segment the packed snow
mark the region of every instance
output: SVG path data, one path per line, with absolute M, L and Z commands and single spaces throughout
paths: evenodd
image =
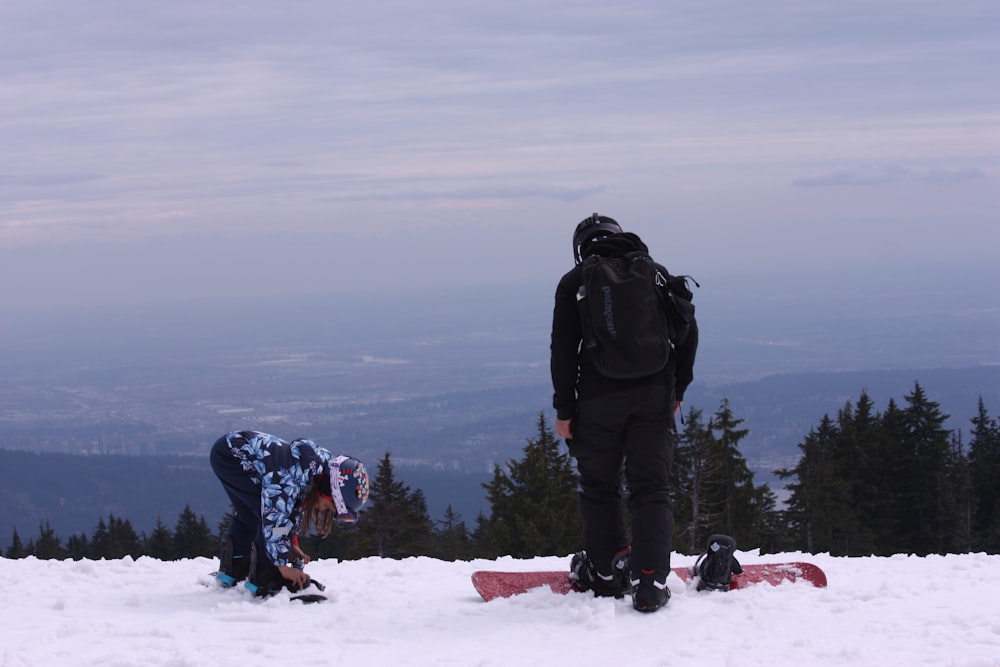
M 513 598 L 484 602 L 471 587 L 470 576 L 477 569 L 532 570 L 565 568 L 569 557 L 485 560 L 449 563 L 428 558 L 313 561 L 306 571 L 327 585 L 328 603 L 304 605 L 284 593 L 269 599 L 254 599 L 244 588 L 220 589 L 211 577 L 217 561 L 201 558 L 167 563 L 148 558 L 102 561 L 0 560 L 0 663 L 3 667 L 92 665 L 99 666 L 357 665 L 554 666 L 666 665 L 677 666 L 908 666 L 1000 667 L 1000 557 L 981 554 L 922 557 L 847 558 L 802 554 L 761 555 L 753 551 L 737 554 L 744 563 L 804 560 L 818 564 L 828 574 L 829 586 L 820 590 L 806 583 L 762 584 L 729 593 L 693 592 L 672 574 L 670 605 L 654 614 L 635 613 L 628 600 L 598 599 L 580 592 L 561 597 L 542 588 Z M 693 557 L 674 555 L 674 566 L 689 564 Z

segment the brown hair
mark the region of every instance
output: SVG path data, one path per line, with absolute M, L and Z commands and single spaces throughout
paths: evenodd
M 313 532 L 324 538 L 328 537 L 332 531 L 335 521 L 335 514 L 332 512 L 320 510 L 318 506 L 317 501 L 322 494 L 319 484 L 314 483 L 308 492 L 302 507 L 301 535 L 306 536 Z

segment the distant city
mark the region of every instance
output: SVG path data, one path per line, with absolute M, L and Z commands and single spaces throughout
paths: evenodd
M 451 502 L 470 523 L 483 508 L 478 484 L 489 477 L 494 465 L 519 457 L 541 411 L 551 423 L 548 346 L 551 289 L 498 290 L 494 293 L 439 295 L 425 300 L 369 298 L 350 301 L 312 297 L 271 304 L 180 304 L 102 312 L 98 309 L 25 317 L 4 323 L 0 378 L 0 450 L 70 454 L 203 457 L 214 440 L 229 430 L 257 429 L 287 438 L 310 437 L 333 451 L 353 454 L 374 463 L 388 451 L 401 474 L 434 486 L 432 472 L 448 473 L 464 497 L 450 499 L 445 489 L 424 489 L 435 517 Z M 966 429 L 980 394 L 993 415 L 1000 411 L 1000 305 L 986 287 L 946 295 L 918 289 L 885 293 L 861 284 L 806 289 L 762 281 L 728 286 L 723 296 L 701 276 L 703 287 L 695 292 L 702 334 L 695 379 L 685 404 L 711 414 L 724 396 L 751 432 L 743 451 L 761 481 L 773 482 L 772 469 L 796 461 L 796 446 L 824 414 L 832 414 L 867 390 L 881 410 L 890 397 L 899 401 L 918 381 L 952 418 L 948 427 Z M 9 539 L 9 525 L 0 523 L 0 544 Z M 35 522 L 22 525 L 25 533 L 35 531 Z

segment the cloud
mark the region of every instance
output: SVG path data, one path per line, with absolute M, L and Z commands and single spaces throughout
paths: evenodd
M 794 185 L 801 187 L 842 187 L 884 185 L 905 182 L 921 182 L 945 185 L 983 179 L 987 174 L 981 169 L 974 167 L 940 168 L 911 168 L 898 165 L 874 165 L 840 169 L 820 175 L 801 178 L 794 181 Z
M 576 202 L 605 192 L 608 188 L 602 185 L 574 187 L 542 186 L 525 186 L 484 186 L 480 188 L 460 188 L 445 190 L 429 189 L 425 191 L 414 191 L 383 193 L 375 193 L 368 195 L 347 195 L 324 198 L 329 201 L 437 201 L 460 200 L 468 201 L 485 200 L 516 200 L 537 198 L 558 200 L 564 202 Z
M 14 185 L 32 187 L 53 187 L 71 185 L 100 180 L 105 177 L 97 174 L 44 173 L 33 174 L 27 173 L 22 174 L 12 173 L 0 174 L 0 185 Z
M 524 255 L 524 233 L 533 233 L 531 268 L 542 273 L 550 243 L 565 253 L 565 228 L 596 209 L 645 226 L 686 256 L 700 252 L 729 269 L 758 261 L 745 245 L 793 222 L 813 233 L 775 240 L 773 262 L 786 263 L 812 254 L 815 235 L 834 225 L 863 225 L 875 217 L 891 225 L 948 218 L 952 228 L 972 230 L 996 217 L 996 137 L 1000 136 L 994 63 L 1000 61 L 1000 45 L 991 32 L 997 10 L 983 0 L 804 3 L 793 0 L 639 0 L 611 5 L 604 0 L 473 2 L 458 0 L 275 3 L 271 0 L 138 4 L 131 0 L 7 0 L 0 4 L 1 99 L 0 253 L 15 256 L 42 245 L 61 260 L 19 264 L 18 280 L 0 280 L 0 294 L 73 273 L 76 255 L 57 248 L 86 242 L 110 274 L 123 244 L 137 244 L 153 264 L 169 242 L 183 248 L 260 241 L 264 258 L 280 241 L 293 249 L 329 244 L 356 255 L 397 242 L 402 253 L 426 239 L 425 255 L 446 236 L 461 236 L 464 247 L 484 246 L 476 259 Z M 946 184 L 948 188 L 915 188 L 906 198 L 880 184 Z M 112 282 L 131 289 L 129 275 Z

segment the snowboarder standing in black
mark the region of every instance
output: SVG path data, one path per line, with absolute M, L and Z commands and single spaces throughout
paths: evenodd
M 556 289 L 551 338 L 551 371 L 557 435 L 565 439 L 580 475 L 579 501 L 585 550 L 574 555 L 570 566 L 578 589 L 593 591 L 595 595 L 621 597 L 630 592 L 633 605 L 638 611 L 653 612 L 666 604 L 670 594 L 665 582 L 670 570 L 671 537 L 673 521 L 669 479 L 673 456 L 674 416 L 680 409 L 685 389 L 691 383 L 698 336 L 696 323 L 692 319 L 689 333 L 682 344 L 671 350 L 665 366 L 638 377 L 624 379 L 608 377 L 597 371 L 592 353 L 584 343 L 585 334 L 580 303 L 583 297 L 584 260 L 593 253 L 606 257 L 634 252 L 648 253 L 647 247 L 635 234 L 625 233 L 615 219 L 595 214 L 578 224 L 573 239 L 576 266 L 563 276 Z M 632 521 L 631 545 L 626 531 L 621 474 L 623 466 L 628 492 L 628 507 Z

